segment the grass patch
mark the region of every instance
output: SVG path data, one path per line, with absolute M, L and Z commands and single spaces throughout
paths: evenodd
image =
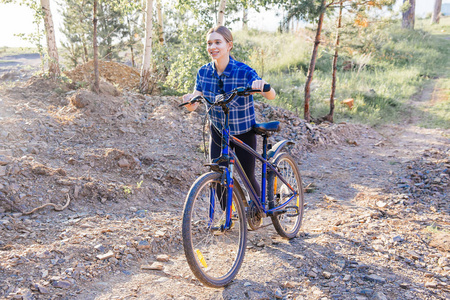
M 15 55 L 24 54 L 34 53 L 38 53 L 38 52 L 37 48 L 29 47 L 9 47 L 3 46 L 5 47 L 0 47 L 0 57 Z
M 348 36 L 344 38 L 338 62 L 337 87 L 335 97 L 335 121 L 351 121 L 374 125 L 403 120 L 406 116 L 405 112 L 411 109 L 410 98 L 417 94 L 431 81 L 439 78 L 437 86 L 440 95 L 437 100 L 433 100 L 426 111 L 426 121 L 423 126 L 449 128 L 449 104 L 450 67 L 450 17 L 442 17 L 439 25 L 430 25 L 430 19 L 418 20 L 416 30 L 403 30 L 399 21 L 387 23 L 366 29 L 364 42 L 359 41 L 356 36 Z M 240 43 L 244 59 L 239 57 L 257 70 L 259 74 L 273 86 L 277 92 L 277 98 L 272 103 L 303 115 L 304 89 L 312 44 L 313 32 L 305 30 L 294 34 L 240 32 L 235 35 L 235 43 Z M 328 113 L 331 88 L 331 67 L 333 51 L 332 47 L 333 35 L 330 34 L 320 46 L 311 91 L 310 109 L 312 117 L 321 117 Z M 354 106 L 351 110 L 339 103 L 346 98 L 354 98 Z

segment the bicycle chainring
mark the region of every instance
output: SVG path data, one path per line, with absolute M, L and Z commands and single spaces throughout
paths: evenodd
M 263 220 L 254 202 L 251 202 L 250 206 L 247 209 L 247 221 L 249 226 L 251 230 L 257 230 L 262 224 Z

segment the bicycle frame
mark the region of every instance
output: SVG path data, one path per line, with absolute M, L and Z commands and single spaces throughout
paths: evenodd
M 225 161 L 228 163 L 223 169 L 227 185 L 226 220 L 224 229 L 230 228 L 231 224 L 232 202 L 232 195 L 234 183 L 234 169 L 236 169 L 250 196 L 250 200 L 254 202 L 259 212 L 263 214 L 263 216 L 271 215 L 285 208 L 294 197 L 298 196 L 298 192 L 294 190 L 292 186 L 286 181 L 278 171 L 267 159 L 267 142 L 266 138 L 264 139 L 263 150 L 263 155 L 261 155 L 242 141 L 235 137 L 229 134 L 229 116 L 228 111 L 225 111 L 225 127 L 221 130 L 222 134 L 222 151 L 221 156 L 213 160 L 213 163 L 219 163 Z M 228 147 L 231 139 L 235 145 L 243 149 L 262 162 L 262 171 L 261 198 L 258 197 L 256 192 L 245 173 L 235 153 Z M 288 200 L 276 207 L 266 210 L 265 206 L 266 192 L 266 180 L 268 172 L 267 167 L 291 190 L 293 194 Z M 211 190 L 210 221 L 211 223 L 213 219 L 215 209 L 213 205 L 214 203 L 215 191 Z

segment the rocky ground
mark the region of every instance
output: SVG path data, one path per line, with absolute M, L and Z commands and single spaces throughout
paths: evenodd
M 404 124 L 374 129 L 365 126 L 348 124 L 307 124 L 292 113 L 257 102 L 258 121 L 279 119 L 283 125 L 283 132 L 274 139 L 289 138 L 298 142 L 291 150 L 298 161 L 307 192 L 305 218 L 298 238 L 290 240 L 281 239 L 270 225 L 249 233 L 248 248 L 243 266 L 233 283 L 222 289 L 206 288 L 196 280 L 187 266 L 181 243 L 181 217 L 185 194 L 196 177 L 205 170 L 202 135 L 203 111 L 189 113 L 177 107 L 181 99 L 173 97 L 145 96 L 106 85 L 102 95 L 41 79 L 22 75 L 22 80 L 4 78 L 0 90 L 0 298 L 11 299 L 363 299 L 448 299 L 450 295 L 450 219 L 449 215 L 450 131 L 435 129 L 425 129 L 414 126 L 417 114 Z

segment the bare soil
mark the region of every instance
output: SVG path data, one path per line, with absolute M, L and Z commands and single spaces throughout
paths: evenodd
M 4 78 L 0 92 L 0 299 L 370 299 L 450 299 L 450 219 L 449 214 L 450 134 L 448 130 L 419 128 L 415 125 L 421 116 L 414 111 L 418 105 L 433 105 L 426 99 L 411 106 L 411 117 L 398 124 L 374 128 L 356 124 L 307 124 L 293 113 L 260 102 L 256 103 L 258 121 L 280 120 L 284 129 L 273 141 L 287 137 L 297 142 L 290 151 L 297 159 L 307 191 L 305 216 L 300 235 L 292 240 L 281 239 L 266 219 L 266 227 L 250 232 L 244 263 L 237 277 L 229 286 L 219 289 L 206 288 L 196 280 L 186 263 L 181 243 L 181 218 L 185 195 L 194 179 L 205 171 L 202 135 L 203 110 L 191 113 L 177 107 L 181 100 L 176 97 L 144 96 L 119 87 L 118 97 L 107 93 L 97 95 L 87 90 L 73 90 L 73 85 L 56 84 L 41 78 L 33 77 L 15 82 Z

